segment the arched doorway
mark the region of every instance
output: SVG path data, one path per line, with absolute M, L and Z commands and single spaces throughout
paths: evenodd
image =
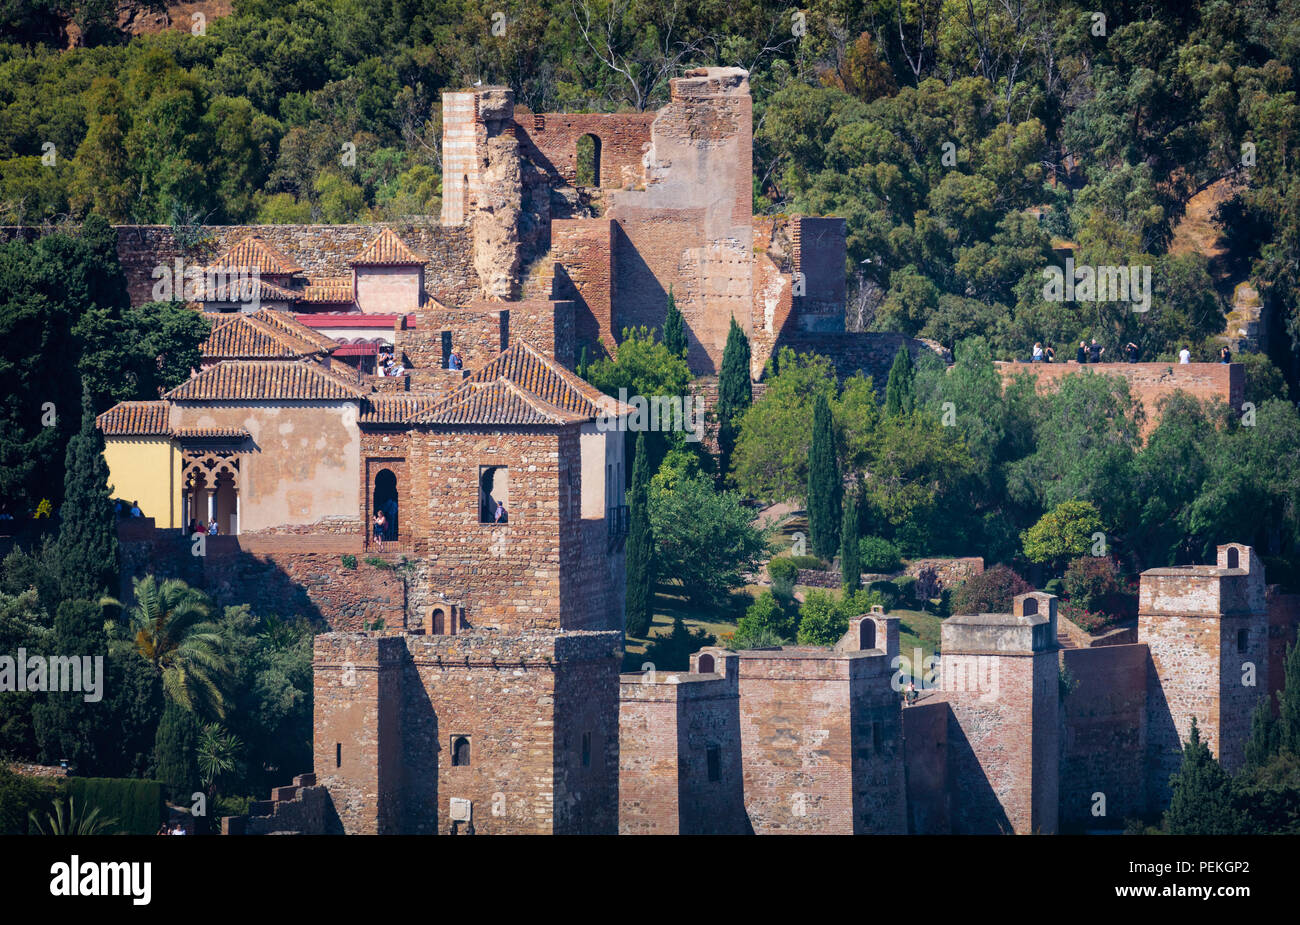
M 580 187 L 601 187 L 601 141 L 595 134 L 586 134 L 577 138 L 576 149 L 576 185 Z
M 863 619 L 859 624 L 859 649 L 864 651 L 876 648 L 876 626 L 874 621 L 870 619 Z
M 382 510 L 387 518 L 387 528 L 384 539 L 395 539 L 397 534 L 399 510 L 397 480 L 395 473 L 387 467 L 378 471 L 375 476 L 372 498 L 372 517 L 375 512 Z

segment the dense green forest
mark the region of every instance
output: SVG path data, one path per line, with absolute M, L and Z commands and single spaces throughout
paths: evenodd
M 1000 356 L 1022 355 L 1035 340 L 1063 346 L 1089 336 L 1116 347 L 1133 339 L 1146 357 L 1169 356 L 1183 345 L 1210 359 L 1230 295 L 1199 253 L 1169 253 L 1171 238 L 1189 197 L 1208 182 L 1233 174 L 1241 185 L 1221 210 L 1233 278 L 1256 277 L 1275 324 L 1274 359 L 1295 381 L 1291 342 L 1300 337 L 1295 290 L 1300 233 L 1294 154 L 1300 147 L 1295 71 L 1300 50 L 1300 2 L 1114 3 L 1102 15 L 1074 2 L 1000 0 L 820 0 L 797 10 L 765 0 L 689 3 L 679 0 L 549 0 L 501 3 L 236 0 L 234 14 L 181 30 L 131 38 L 117 30 L 112 4 L 73 5 L 48 0 L 5 5 L 0 34 L 0 223 L 38 223 L 99 213 L 111 221 L 160 223 L 334 221 L 437 216 L 440 190 L 440 92 L 481 82 L 508 84 L 533 111 L 653 109 L 665 102 L 669 78 L 696 64 L 748 67 L 755 99 L 754 178 L 758 211 L 842 215 L 848 220 L 853 321 L 864 326 L 930 336 L 949 346 L 978 332 Z M 1041 269 L 1064 252 L 1083 265 L 1152 265 L 1155 290 L 1150 311 L 1139 314 L 1123 303 L 1045 302 Z

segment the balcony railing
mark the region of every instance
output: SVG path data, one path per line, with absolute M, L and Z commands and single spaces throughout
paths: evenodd
M 606 519 L 609 539 L 615 541 L 627 538 L 630 522 L 629 509 L 627 505 L 608 507 Z

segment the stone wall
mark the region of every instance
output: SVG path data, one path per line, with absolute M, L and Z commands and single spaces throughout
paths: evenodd
M 1060 822 L 1063 829 L 1123 828 L 1126 819 L 1139 817 L 1147 810 L 1145 789 L 1147 646 L 1140 644 L 1061 650 L 1061 664 L 1070 685 L 1062 706 L 1063 726 L 1061 745 Z
M 617 693 L 620 640 L 619 633 L 527 634 L 516 635 L 470 634 L 456 636 L 335 634 L 317 637 L 315 657 L 315 756 L 317 777 L 328 789 L 345 831 L 385 834 L 445 834 L 451 831 L 450 800 L 471 801 L 474 831 L 483 834 L 614 834 L 617 815 Z M 452 756 L 458 739 L 468 741 L 457 762 Z
M 898 694 L 891 689 L 889 659 L 878 653 L 862 652 L 839 654 L 808 646 L 771 650 L 750 650 L 739 653 L 740 722 L 746 810 L 755 834 L 901 834 L 906 830 L 901 713 Z
M 521 142 L 521 153 L 559 183 L 577 187 L 577 142 L 583 135 L 591 135 L 599 140 L 599 187 L 630 188 L 644 183 L 642 160 L 650 141 L 650 128 L 656 113 L 616 114 L 572 114 L 554 113 L 534 114 L 522 108 L 515 108 L 515 131 Z
M 1300 594 L 1281 592 L 1279 585 L 1267 587 L 1268 637 L 1268 687 L 1270 703 L 1276 716 L 1278 708 L 1277 695 L 1285 686 L 1285 663 L 1288 650 L 1297 643 L 1297 634 L 1300 629 Z
M 746 834 L 749 830 L 744 804 L 735 656 L 719 656 L 714 671 L 700 673 L 695 665 L 690 672 L 645 672 L 620 676 L 619 712 L 619 834 Z
M 1079 372 L 1121 376 L 1127 381 L 1131 394 L 1142 406 L 1145 415 L 1143 434 L 1149 433 L 1159 421 L 1159 403 L 1177 391 L 1183 391 L 1198 399 L 1224 402 L 1236 409 L 1240 409 L 1244 396 L 1245 383 L 1244 368 L 1240 364 L 1202 363 L 1179 364 L 1175 363 L 1108 363 L 1079 365 L 1071 361 L 1060 363 L 994 363 L 1005 382 L 1023 373 L 1035 377 L 1038 390 L 1042 392 L 1057 389 L 1062 378 Z
M 929 351 L 941 359 L 946 359 L 946 354 L 939 345 L 893 333 L 861 332 L 829 333 L 794 332 L 780 339 L 778 348 L 788 346 L 798 354 L 813 353 L 828 358 L 841 381 L 858 373 L 871 377 L 876 391 L 883 394 L 890 368 L 898 351 L 905 345 L 914 359 Z
M 932 696 L 904 708 L 902 714 L 908 819 L 908 834 L 930 835 L 949 834 L 951 830 L 951 804 L 958 795 L 953 792 L 949 779 L 947 738 L 951 711 L 942 697 Z
M 179 257 L 185 266 L 203 266 L 244 237 L 254 233 L 300 265 L 309 277 L 351 278 L 352 270 L 348 261 L 376 238 L 384 227 L 389 227 L 416 253 L 429 258 L 424 270 L 425 293 L 457 304 L 479 295 L 479 282 L 473 261 L 473 240 L 469 227 L 454 227 L 435 224 L 377 223 L 342 225 L 254 225 L 200 226 L 196 231 L 200 241 L 192 246 L 182 246 L 169 226 L 118 225 L 118 250 L 133 305 L 151 301 L 156 280 L 154 269 L 161 265 L 172 271 Z M 401 306 L 393 310 L 405 311 L 414 306 Z
M 614 330 L 612 305 L 613 291 L 613 225 L 608 219 L 568 219 L 552 221 L 551 226 L 551 250 L 544 259 L 552 265 L 554 274 L 550 294 L 551 299 L 571 301 L 574 306 L 574 336 L 576 344 L 587 346 L 591 355 L 596 356 L 597 345 L 600 340 L 611 350 L 621 332 Z

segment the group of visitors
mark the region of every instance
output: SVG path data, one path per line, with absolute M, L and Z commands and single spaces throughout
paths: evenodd
M 138 501 L 132 501 L 128 507 L 121 499 L 116 499 L 114 505 L 115 514 L 120 520 L 127 517 L 136 518 L 141 518 L 144 516 L 142 510 L 139 505 Z
M 405 371 L 400 359 L 395 358 L 394 349 L 391 345 L 381 347 L 377 360 L 378 375 L 388 377 L 395 377 L 403 375 Z
M 193 518 L 188 529 L 191 536 L 196 534 L 219 535 L 219 530 L 217 522 L 214 518 L 210 520 L 206 526 L 203 523 L 199 518 Z
M 156 834 L 159 835 L 184 835 L 188 834 L 184 827 L 179 821 L 173 824 L 163 823 Z
M 1100 363 L 1106 351 L 1094 338 L 1090 342 L 1081 340 L 1075 353 L 1075 362 L 1082 365 Z M 1033 348 L 1030 362 L 1055 362 L 1055 351 L 1051 346 L 1036 342 Z M 1141 348 L 1131 340 L 1122 347 L 1124 362 L 1139 363 Z M 1185 365 L 1191 363 L 1191 351 L 1185 344 L 1178 352 L 1179 364 Z M 1231 362 L 1231 351 L 1226 345 L 1221 347 L 1218 354 L 1220 362 L 1226 364 Z

